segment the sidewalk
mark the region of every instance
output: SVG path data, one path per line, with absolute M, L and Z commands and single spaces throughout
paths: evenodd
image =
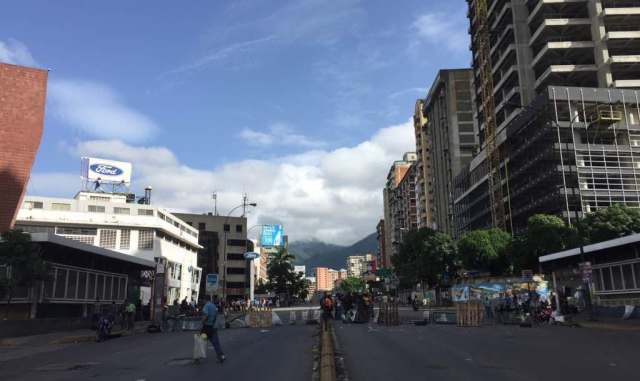
M 85 342 L 92 342 L 96 340 L 96 331 L 88 329 L 78 330 L 26 336 L 2 339 L 0 339 L 0 362 L 11 360 L 15 359 L 58 350 L 74 344 Z M 149 322 L 144 321 L 137 322 L 133 331 L 112 330 L 111 337 L 120 337 L 135 334 L 146 333 L 146 329 Z
M 635 331 L 640 332 L 640 319 L 634 319 L 624 320 L 620 318 L 610 318 L 601 317 L 596 319 L 598 320 L 592 321 L 582 318 L 574 320 L 574 321 L 579 327 L 595 329 L 613 330 L 620 331 Z

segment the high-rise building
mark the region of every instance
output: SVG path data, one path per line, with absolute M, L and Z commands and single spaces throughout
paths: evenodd
M 329 268 L 323 267 L 315 267 L 316 290 L 319 291 L 331 291 L 333 288 L 333 280 L 330 273 Z
M 457 231 L 496 226 L 517 232 L 525 228 L 527 217 L 535 213 L 553 213 L 565 218 L 570 224 L 583 213 L 615 203 L 621 203 L 635 207 L 639 205 L 640 191 L 636 142 L 640 142 L 636 130 L 640 117 L 638 104 L 640 81 L 640 46 L 637 42 L 640 31 L 640 0 L 552 1 L 469 0 L 469 13 L 476 102 L 481 150 L 455 180 L 454 199 Z
M 371 254 L 366 254 L 364 255 L 348 256 L 346 260 L 347 267 L 346 274 L 350 277 L 362 278 L 363 274 L 369 270 L 370 266 L 370 262 L 374 260 L 374 256 Z
M 414 164 L 417 160 L 417 156 L 415 152 L 408 152 L 403 155 L 403 159 L 394 162 L 388 173 L 386 185 L 383 191 L 385 217 L 384 220 L 384 228 L 386 249 L 385 252 L 386 256 L 385 263 L 391 264 L 391 257 L 396 254 L 403 235 L 407 231 L 417 227 L 417 220 L 416 197 L 415 193 L 416 171 Z
M 426 182 L 426 194 L 430 196 L 430 206 L 433 210 L 431 227 L 448 234 L 454 234 L 453 179 L 471 160 L 478 146 L 478 141 L 473 114 L 474 109 L 472 100 L 473 84 L 472 69 L 451 69 L 440 70 L 429 91 L 423 107 L 423 113 L 426 117 L 425 134 L 428 141 L 430 158 L 426 160 L 430 170 L 431 177 Z M 419 199 L 426 198 L 420 195 Z
M 427 129 L 427 118 L 425 112 L 423 99 L 418 99 L 415 105 L 415 109 L 413 119 L 416 144 L 416 185 L 417 213 L 418 217 L 417 224 L 419 228 L 426 227 L 433 228 L 435 213 L 433 201 L 433 184 L 431 143 Z
M 45 70 L 29 68 L 8 64 L 0 63 L 0 179 L 0 233 L 13 227 L 17 213 L 25 192 L 36 153 L 40 143 L 42 133 L 44 116 L 47 78 L 49 73 Z
M 250 267 L 248 262 L 244 257 L 244 252 L 253 251 L 253 242 L 247 239 L 247 222 L 246 217 L 232 217 L 207 214 L 175 213 L 176 216 L 192 227 L 197 229 L 200 235 L 200 243 L 204 248 L 198 252 L 198 263 L 206 273 L 217 273 L 219 278 L 219 286 L 218 295 L 227 298 L 247 297 L 250 293 Z M 202 291 L 206 285 L 204 280 L 201 285 Z
M 198 299 L 202 269 L 198 264 L 198 251 L 201 247 L 198 242 L 198 231 L 186 224 L 166 210 L 152 205 L 128 203 L 127 196 L 123 194 L 81 191 L 74 199 L 26 196 L 17 218 L 16 227 L 30 233 L 51 233 L 68 239 L 138 257 L 152 262 L 157 258 L 166 258 L 166 297 L 169 302 L 179 299 Z M 149 300 L 150 290 L 142 290 L 141 299 L 145 302 Z
M 376 255 L 377 266 L 380 268 L 384 268 L 388 267 L 386 260 L 387 256 L 385 255 L 386 247 L 384 225 L 384 221 L 382 218 L 378 223 L 376 227 L 377 249 L 377 257 Z

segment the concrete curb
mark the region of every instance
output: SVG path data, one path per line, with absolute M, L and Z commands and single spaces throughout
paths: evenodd
M 332 325 L 330 321 L 324 321 L 321 323 L 320 342 L 320 362 L 319 377 L 320 381 L 336 381 L 336 368 Z
M 616 331 L 640 332 L 640 325 L 621 325 L 609 323 L 587 322 L 580 322 L 575 324 L 579 327 L 591 329 L 599 329 Z

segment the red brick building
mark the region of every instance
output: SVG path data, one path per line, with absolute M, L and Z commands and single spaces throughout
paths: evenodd
M 34 159 L 41 140 L 43 125 L 48 71 L 0 63 L 0 232 L 10 229 L 15 221 L 16 214 L 26 189 Z

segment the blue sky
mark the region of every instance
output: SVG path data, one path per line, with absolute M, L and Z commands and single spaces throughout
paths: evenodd
M 222 209 L 234 207 L 244 191 L 260 204 L 251 217 L 256 222 L 282 221 L 293 239 L 315 238 L 345 244 L 373 231 L 382 211 L 380 191 L 390 162 L 404 151 L 414 150 L 409 122 L 416 98 L 424 96 L 438 69 L 469 66 L 466 1 L 280 1 L 131 1 L 87 2 L 22 0 L 7 3 L 0 19 L 0 61 L 50 69 L 45 131 L 29 188 L 31 194 L 69 196 L 78 188 L 79 155 L 87 155 L 133 161 L 135 191 L 150 183 L 157 189 L 158 202 L 173 209 L 203 211 L 210 207 L 209 192 L 218 190 Z

